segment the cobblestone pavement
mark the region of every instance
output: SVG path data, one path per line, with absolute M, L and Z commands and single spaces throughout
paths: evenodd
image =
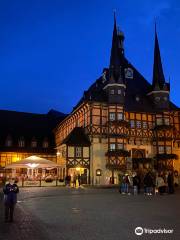
M 140 195 L 134 196 L 120 195 L 116 189 L 81 189 L 55 188 L 28 188 L 20 189 L 19 200 L 16 209 L 15 222 L 11 224 L 9 223 L 3 223 L 3 216 L 1 213 L 0 222 L 0 239 L 7 240 L 11 239 L 16 240 L 65 240 L 98 240 L 155 239 L 167 239 L 180 240 L 180 192 L 178 191 L 175 195 L 157 196 L 148 196 Z M 144 228 L 157 229 L 162 228 L 170 229 L 174 229 L 174 234 L 144 234 L 140 236 L 135 235 L 134 229 L 139 226 Z M 2 214 L 2 204 L 0 209 Z

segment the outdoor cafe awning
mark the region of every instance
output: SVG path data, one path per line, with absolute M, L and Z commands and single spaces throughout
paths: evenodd
M 35 156 L 31 156 L 26 158 L 11 164 L 6 166 L 5 168 L 8 169 L 25 168 L 30 168 L 34 169 L 43 168 L 56 168 L 60 167 L 60 165 L 52 161 L 42 158 Z

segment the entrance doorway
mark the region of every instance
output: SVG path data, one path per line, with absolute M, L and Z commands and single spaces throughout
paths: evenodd
M 71 176 L 71 180 L 73 180 L 74 177 L 78 177 L 79 176 L 81 184 L 89 184 L 89 169 L 85 168 L 78 167 L 74 168 L 69 168 L 68 171 L 68 175 Z

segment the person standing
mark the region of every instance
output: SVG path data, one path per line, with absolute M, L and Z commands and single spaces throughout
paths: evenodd
M 134 173 L 133 176 L 133 191 L 134 195 L 138 194 L 139 192 L 138 190 L 139 186 L 138 188 L 139 184 L 139 179 L 136 173 Z
M 19 193 L 19 189 L 17 185 L 16 183 L 15 185 L 15 180 L 11 178 L 10 180 L 9 178 L 9 183 L 5 185 L 4 189 L 3 187 L 4 197 L 5 213 L 5 222 L 9 222 L 7 221 L 13 222 L 14 213 L 14 209 L 17 202 L 17 193 Z
M 169 171 L 168 177 L 167 177 L 168 191 L 169 194 L 173 194 L 174 192 L 174 180 L 173 171 Z
M 145 194 L 148 195 L 152 195 L 152 191 L 154 183 L 153 185 L 153 179 L 150 172 L 148 172 L 145 176 L 144 180 Z
M 166 185 L 163 177 L 162 174 L 158 174 L 156 178 L 156 186 L 160 195 L 163 195 L 164 194 L 166 189 Z

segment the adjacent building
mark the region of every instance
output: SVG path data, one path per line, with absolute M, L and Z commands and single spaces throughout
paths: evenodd
M 30 156 L 34 155 L 51 160 L 57 162 L 56 153 L 56 149 L 54 135 L 52 130 L 66 115 L 56 111 L 51 110 L 46 114 L 38 114 L 22 112 L 10 111 L 4 110 L 0 110 L 0 175 L 4 175 L 3 174 L 5 170 L 4 167 L 15 162 L 23 159 Z M 17 169 L 17 175 L 26 174 L 27 169 Z M 7 172 L 10 171 L 11 170 L 6 170 Z
M 125 38 L 123 32 L 118 29 L 114 18 L 114 25 L 109 67 L 104 69 L 102 74 L 84 93 L 78 104 L 74 107 L 72 112 L 61 122 L 57 126 L 54 131 L 57 151 L 57 160 L 61 167 L 61 177 L 63 178 L 68 175 L 81 174 L 84 183 L 101 184 L 117 183 L 119 173 L 123 173 L 127 171 L 146 171 L 150 169 L 161 171 L 172 169 L 180 170 L 180 164 L 179 160 L 180 152 L 180 112 L 178 107 L 170 101 L 170 83 L 165 80 L 161 58 L 159 44 L 156 29 L 155 33 L 154 60 L 152 85 L 148 82 L 128 60 L 125 56 L 124 43 Z

